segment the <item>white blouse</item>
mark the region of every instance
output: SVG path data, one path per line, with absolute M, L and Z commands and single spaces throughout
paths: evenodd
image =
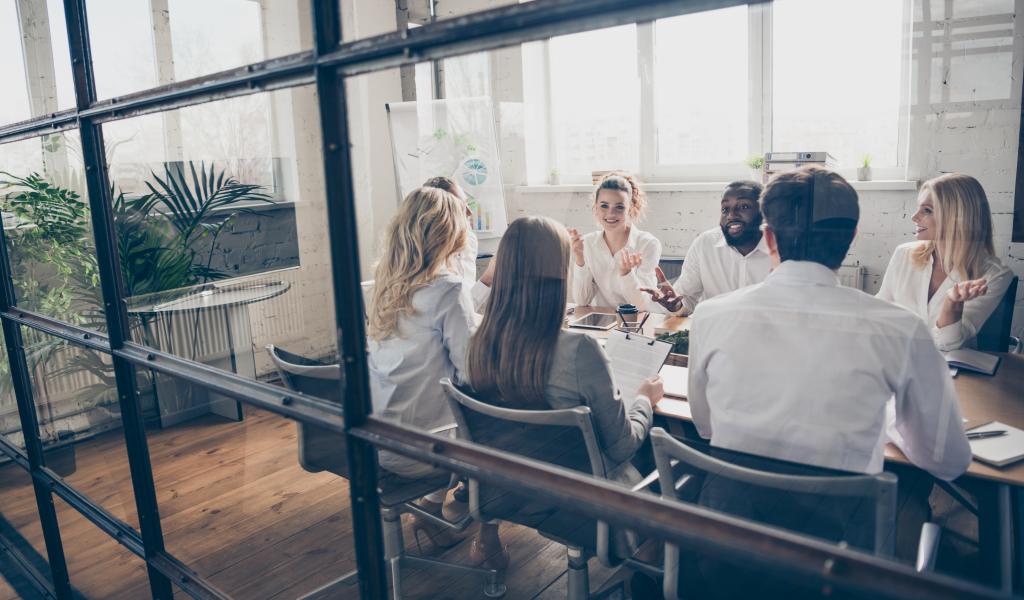
M 945 279 L 929 300 L 928 293 L 932 269 L 933 257 L 922 267 L 916 267 L 912 260 L 913 251 L 925 242 L 915 241 L 899 245 L 894 252 L 886 271 L 877 297 L 907 308 L 922 318 L 929 327 L 939 349 L 943 351 L 950 351 L 964 346 L 971 347 L 975 346 L 975 336 L 1001 301 L 1013 277 L 1013 272 L 994 257 L 988 258 L 982 277 L 987 280 L 988 286 L 986 294 L 965 303 L 961 321 L 939 328 L 936 324 L 946 295 L 955 283 L 966 280 L 962 273 L 952 274 Z
M 373 411 L 383 418 L 429 430 L 444 428 L 455 422 L 439 380 L 446 376 L 459 383 L 464 376 L 468 346 L 475 324 L 472 307 L 464 290 L 464 283 L 459 274 L 447 273 L 439 276 L 426 286 L 416 291 L 412 298 L 412 310 L 399 316 L 397 332 L 383 340 L 368 339 L 368 361 Z M 378 462 L 387 470 L 412 478 L 432 471 L 430 466 L 399 455 L 381 451 Z
M 642 309 L 647 307 L 649 296 L 640 291 L 641 287 L 656 288 L 657 282 L 655 271 L 661 256 L 661 244 L 657 237 L 632 226 L 626 246 L 613 255 L 603 237 L 603 231 L 595 231 L 583 236 L 585 266 L 580 267 L 572 257 L 573 271 L 573 297 L 576 304 L 610 307 L 625 303 L 630 303 Z M 625 249 L 642 254 L 642 263 L 624 276 L 620 275 L 619 269 L 622 253 Z

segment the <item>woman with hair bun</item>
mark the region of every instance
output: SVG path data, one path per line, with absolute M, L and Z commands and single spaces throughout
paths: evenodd
M 569 229 L 574 260 L 572 294 L 575 302 L 582 305 L 613 306 L 628 303 L 644 309 L 649 299 L 640 288 L 654 288 L 658 284 L 655 270 L 661 257 L 661 243 L 655 236 L 639 229 L 636 224 L 642 219 L 647 203 L 639 184 L 633 176 L 622 172 L 612 172 L 604 177 L 596 188 L 592 210 L 601 230 L 584 235 L 575 229 Z
M 918 209 L 912 217 L 917 241 L 898 246 L 886 271 L 878 297 L 905 307 L 921 316 L 929 326 L 940 350 L 945 351 L 974 346 L 974 338 L 1001 300 L 1013 277 L 1013 273 L 995 257 L 990 207 L 983 188 L 975 178 L 962 174 L 950 173 L 931 179 L 922 185 L 918 200 Z

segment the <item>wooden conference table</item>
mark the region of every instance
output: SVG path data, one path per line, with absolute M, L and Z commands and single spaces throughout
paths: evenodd
M 973 460 L 968 471 L 956 481 L 979 491 L 979 525 L 982 547 L 998 548 L 998 558 L 994 574 L 1004 591 L 1011 591 L 1016 579 L 1019 585 L 1024 570 L 1024 460 L 1002 468 L 993 467 Z M 1024 430 L 1024 355 L 1001 354 L 1002 359 L 994 377 L 961 370 L 953 380 L 967 429 L 992 421 L 998 421 Z M 689 329 L 689 318 L 651 314 L 644 325 L 643 335 L 653 335 L 656 329 L 675 331 Z M 666 397 L 656 408 L 657 414 L 678 425 L 690 419 L 686 400 Z M 886 446 L 886 462 L 910 464 L 904 454 L 892 444 Z M 574 317 L 596 312 L 615 313 L 614 308 L 596 307 L 576 307 Z M 592 331 L 596 337 L 607 337 L 607 331 Z M 1014 548 L 1019 549 L 1017 563 L 1013 562 Z M 672 427 L 676 434 L 682 428 Z

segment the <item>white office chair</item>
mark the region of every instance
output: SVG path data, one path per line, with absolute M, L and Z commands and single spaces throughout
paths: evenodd
M 880 556 L 891 557 L 894 551 L 896 524 L 897 478 L 887 471 L 876 475 L 833 474 L 824 469 L 800 466 L 727 451 L 716 451 L 716 456 L 709 455 L 676 439 L 660 428 L 653 428 L 650 434 L 659 476 L 662 498 L 693 503 L 699 501 L 706 478 L 714 477 L 730 484 L 738 484 L 734 490 L 746 489 L 749 499 L 754 489 L 779 491 L 829 500 L 862 500 L 871 524 L 870 536 L 870 547 L 864 548 L 864 544 L 853 544 Z M 941 529 L 935 523 L 925 523 L 920 534 L 916 567 L 918 571 L 929 570 L 934 567 Z M 664 586 L 665 598 L 677 599 L 680 585 L 679 550 L 675 544 L 665 543 Z M 761 465 L 795 468 L 811 474 L 795 474 L 758 469 L 734 463 L 718 456 L 728 456 L 732 459 L 746 458 Z M 854 526 L 847 529 L 846 534 L 862 533 Z M 780 513 L 797 510 L 787 505 Z M 857 515 L 845 514 L 852 521 L 856 520 Z
M 454 386 L 448 377 L 441 380 L 456 419 L 460 438 L 516 454 L 575 469 L 582 462 L 589 462 L 589 473 L 604 479 L 607 474 L 589 408 L 582 406 L 564 409 L 526 410 L 503 408 L 474 399 Z M 610 530 L 607 523 L 579 516 L 578 522 L 567 522 L 564 518 L 570 511 L 559 508 L 556 518 L 536 520 L 531 518 L 524 519 L 518 510 L 526 499 L 501 490 L 488 489 L 475 480 L 469 479 L 470 513 L 481 522 L 500 520 L 516 522 L 536 530 L 542 535 L 565 546 L 567 558 L 567 599 L 582 600 L 589 597 L 588 558 L 595 556 L 608 567 L 623 564 L 649 572 L 650 566 L 630 558 L 622 559 L 612 556 Z M 650 476 L 633 488 L 638 491 L 655 480 Z M 537 445 L 528 440 L 541 440 Z

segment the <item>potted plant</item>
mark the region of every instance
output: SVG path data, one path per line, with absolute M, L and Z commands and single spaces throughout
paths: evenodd
M 865 154 L 862 159 L 862 166 L 858 167 L 857 172 L 857 181 L 871 181 L 872 176 L 871 167 L 871 162 L 872 158 L 870 154 Z
M 764 176 L 764 166 L 765 162 L 763 156 L 759 155 L 749 158 L 746 164 L 750 168 L 752 180 L 763 182 Z

